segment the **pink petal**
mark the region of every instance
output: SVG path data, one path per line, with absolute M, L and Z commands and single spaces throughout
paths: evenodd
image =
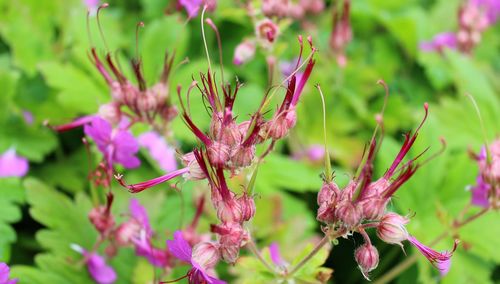
M 177 258 L 188 263 L 191 263 L 192 250 L 190 246 L 186 240 L 184 239 L 181 231 L 176 231 L 174 234 L 174 239 L 172 240 L 167 240 L 167 245 L 170 252 Z
M 29 168 L 29 164 L 27 159 L 16 155 L 15 151 L 14 149 L 10 149 L 0 156 L 0 177 L 21 177 L 27 174 Z
M 143 226 L 146 231 L 147 235 L 151 235 L 152 231 L 149 221 L 149 218 L 145 209 L 139 202 L 137 199 L 133 198 L 130 201 L 129 207 L 129 211 L 130 211 L 132 217 L 139 222 Z
M 84 256 L 88 257 L 87 262 L 87 267 L 90 275 L 97 283 L 102 284 L 110 284 L 115 282 L 117 277 L 116 273 L 112 267 L 106 264 L 105 259 L 101 256 L 95 253 L 88 255 L 88 253 L 84 252 Z

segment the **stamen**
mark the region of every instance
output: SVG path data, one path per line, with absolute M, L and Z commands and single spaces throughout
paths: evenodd
M 105 38 L 102 27 L 101 26 L 99 17 L 101 9 L 103 9 L 109 7 L 109 3 L 104 3 L 98 7 L 96 17 L 100 34 L 102 39 L 107 53 L 109 53 L 109 49 L 106 41 Z
M 478 105 L 474 98 L 471 94 L 466 94 L 467 97 L 471 100 L 480 124 L 484 142 L 483 140 L 485 146 L 487 159 L 486 160 L 488 165 L 491 165 L 491 156 L 490 149 L 488 144 L 488 140 L 484 124 L 480 110 Z
M 330 156 L 328 148 L 327 139 L 327 133 L 326 128 L 327 130 L 326 117 L 326 106 L 324 96 L 322 92 L 321 88 L 319 84 L 317 84 L 316 87 L 318 89 L 321 99 L 322 103 L 323 121 L 323 130 L 324 140 L 325 156 L 324 160 L 325 164 L 325 178 L 326 182 L 331 182 L 331 181 L 333 177 L 331 173 L 331 163 Z
M 87 10 L 86 19 L 86 24 L 87 34 L 90 46 L 94 47 L 91 35 L 90 26 L 90 9 Z
M 216 26 L 210 18 L 207 18 L 205 21 L 214 31 L 216 35 L 219 51 L 220 68 L 221 72 L 221 76 L 222 84 L 226 83 L 225 82 L 224 78 L 223 61 L 222 46 L 220 34 Z
M 298 38 L 300 49 L 299 54 L 295 68 L 296 69 L 298 69 L 298 67 L 300 63 L 302 58 L 303 48 L 303 40 L 302 35 L 299 35 Z
M 212 72 L 211 63 L 210 57 L 207 44 L 204 27 L 203 21 L 204 23 L 204 15 L 207 8 L 207 6 L 205 5 L 202 11 L 201 16 L 201 23 L 202 37 L 206 54 L 209 68 L 209 73 Z
M 81 117 L 69 123 L 57 126 L 50 126 L 48 122 L 49 121 L 44 122 L 45 125 L 50 127 L 56 131 L 59 132 L 63 132 L 74 129 L 78 127 L 81 127 L 88 123 L 89 123 L 93 120 L 95 116 L 93 115 L 89 115 L 87 116 Z
M 120 183 L 120 185 L 126 188 L 132 193 L 137 193 L 149 188 L 157 185 L 167 181 L 183 174 L 189 172 L 189 168 L 187 167 L 169 173 L 165 175 L 140 183 L 128 185 L 124 182 L 123 175 L 119 174 L 117 174 L 114 176 L 116 180 Z
M 145 27 L 144 26 L 144 21 L 143 23 L 142 21 L 138 23 L 136 27 L 136 41 L 135 52 L 135 56 L 137 61 L 140 61 L 139 54 L 139 28 Z
M 158 282 L 161 284 L 174 283 L 179 281 L 189 276 L 190 276 L 190 272 L 187 273 L 187 274 L 174 280 L 164 281 Z

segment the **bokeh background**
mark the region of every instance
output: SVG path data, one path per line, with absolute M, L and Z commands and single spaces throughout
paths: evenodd
M 329 44 L 333 28 L 332 15 L 340 1 L 327 1 L 323 12 L 300 19 L 280 22 L 281 32 L 271 53 L 258 49 L 254 58 L 240 67 L 233 64 L 234 49 L 243 40 L 254 36 L 254 27 L 242 1 L 219 1 L 215 12 L 207 14 L 218 26 L 221 36 L 225 77 L 245 83 L 236 100 L 236 112 L 247 115 L 257 108 L 268 87 L 267 55 L 272 54 L 278 65 L 296 59 L 299 49 L 297 34 L 311 35 L 317 48 L 316 65 L 299 105 L 297 126 L 261 167 L 256 187 L 257 213 L 252 225 L 254 235 L 263 246 L 278 241 L 286 259 L 294 259 L 307 242 L 319 237 L 320 227 L 316 219 L 316 194 L 321 185 L 322 161 L 307 151 L 323 145 L 321 99 L 313 84 L 320 83 L 325 96 L 328 144 L 338 183 L 343 186 L 354 173 L 376 124 L 375 115 L 382 108 L 385 91 L 376 81 L 383 79 L 391 89 L 385 116 L 385 138 L 375 165 L 377 176 L 384 172 L 402 143 L 404 133 L 416 127 L 423 116 L 423 102 L 429 102 L 430 114 L 411 153 L 413 157 L 430 146 L 429 153 L 439 152 L 441 136 L 447 141 L 446 151 L 420 169 L 397 194 L 390 206 L 398 213 L 415 215 L 407 229 L 426 244 L 450 227 L 450 222 L 470 200 L 468 186 L 474 184 L 479 169 L 468 152 L 478 152 L 484 142 L 478 117 L 466 94 L 473 95 L 480 108 L 489 142 L 498 137 L 500 121 L 500 25 L 491 24 L 481 35 L 480 41 L 469 54 L 448 48 L 431 52 L 418 47 L 441 32 L 458 30 L 458 10 L 465 2 L 454 0 L 358 0 L 351 3 L 351 25 L 353 37 L 345 48 L 346 66 L 339 66 L 335 52 Z M 109 90 L 89 59 L 89 47 L 94 44 L 100 52 L 106 49 L 97 29 L 95 17 L 90 17 L 91 43 L 86 28 L 86 5 L 81 0 L 0 0 L 0 154 L 11 148 L 30 161 L 30 171 L 24 178 L 0 178 L 0 259 L 13 266 L 13 276 L 21 278 L 21 283 L 92 283 L 84 268 L 78 265 L 78 254 L 69 248 L 71 242 L 90 248 L 97 235 L 87 218 L 90 208 L 87 153 L 81 141 L 83 131 L 75 130 L 59 134 L 44 126 L 44 121 L 59 125 L 79 116 L 96 112 L 100 104 L 109 101 Z M 127 69 L 127 59 L 135 55 L 137 22 L 143 21 L 146 26 L 139 31 L 139 52 L 143 61 L 146 80 L 153 81 L 160 72 L 165 51 L 176 51 L 176 63 L 188 57 L 190 62 L 176 66 L 170 81 L 171 95 L 179 83 L 186 89 L 195 75 L 208 69 L 203 46 L 199 17 L 188 20 L 185 11 L 179 11 L 174 0 L 109 0 L 110 6 L 100 16 L 106 44 Z M 454 236 L 463 241 L 452 259 L 452 268 L 447 278 L 441 279 L 424 257 L 398 276 L 393 283 L 500 283 L 500 222 L 495 211 L 453 233 L 434 247 L 449 250 Z M 147 207 L 154 227 L 163 240 L 193 216 L 192 198 L 194 185 L 187 182 L 180 193 L 163 186 L 138 195 L 139 200 Z M 326 258 L 325 266 L 333 269 L 332 283 L 365 283 L 353 258 L 353 251 L 362 241 L 356 236 L 341 241 Z M 149 283 L 154 269 L 130 251 L 122 251 L 112 262 L 119 275 L 119 283 Z M 400 247 L 387 245 L 373 238 L 381 256 L 379 267 L 370 275 L 376 280 L 415 251 L 406 246 L 406 256 Z M 234 283 L 251 283 L 256 273 L 253 261 L 245 258 L 240 265 L 222 269 L 219 273 Z M 141 150 L 142 167 L 125 173 L 129 181 L 140 181 L 160 175 L 162 171 L 145 150 Z M 180 119 L 175 119 L 173 129 L 178 147 L 188 151 L 197 141 Z M 201 100 L 191 99 L 193 118 L 207 128 L 209 120 Z M 114 209 L 117 216 L 126 211 L 130 194 L 115 184 L 117 199 Z M 217 42 L 213 33 L 207 28 L 207 39 L 215 70 L 219 68 Z M 279 81 L 281 75 L 278 70 L 274 76 Z M 145 131 L 139 127 L 134 133 Z

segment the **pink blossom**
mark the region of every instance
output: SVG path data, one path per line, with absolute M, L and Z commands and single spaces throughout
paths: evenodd
M 445 48 L 456 49 L 457 47 L 457 37 L 455 33 L 447 32 L 443 33 L 441 33 L 435 36 L 434 37 L 431 41 L 426 42 L 422 42 L 420 45 L 420 49 L 423 51 L 430 52 L 435 51 L 442 52 Z
M 29 168 L 29 164 L 27 159 L 16 155 L 15 149 L 9 149 L 0 156 L 0 177 L 21 177 L 27 174 Z
M 439 252 L 435 251 L 419 242 L 417 239 L 412 236 L 408 236 L 408 241 L 420 251 L 440 272 L 441 276 L 445 276 L 449 271 L 451 264 L 451 258 L 453 253 L 456 249 L 459 241 L 455 241 L 453 249 L 450 251 Z
M 274 264 L 278 266 L 285 266 L 287 265 L 286 261 L 284 261 L 280 253 L 279 246 L 276 242 L 274 242 L 269 245 L 269 250 L 271 259 Z
M 97 283 L 102 284 L 110 284 L 115 282 L 117 277 L 116 273 L 112 267 L 108 265 L 103 257 L 96 253 L 92 253 L 84 252 L 84 256 L 87 258 L 86 263 L 88 271 L 91 276 Z
M 193 260 L 193 252 L 191 247 L 188 243 L 183 237 L 181 231 L 176 231 L 174 234 L 174 240 L 167 240 L 168 250 L 169 248 L 170 253 L 180 260 L 190 264 L 192 267 L 187 276 L 190 284 L 200 284 L 205 283 L 218 284 L 227 283 L 207 274 L 208 267 L 205 267 Z
M 118 128 L 119 129 L 113 129 L 110 123 L 100 117 L 94 116 L 90 124 L 84 124 L 84 130 L 85 134 L 91 137 L 94 141 L 99 149 L 103 154 L 110 167 L 115 163 L 120 163 L 126 168 L 134 168 L 140 165 L 140 160 L 135 156 L 139 149 L 139 145 L 131 133 L 126 130 Z
M 1 262 L 0 265 L 0 284 L 16 284 L 18 280 L 19 279 L 9 279 L 10 270 L 9 266 L 5 263 Z
M 491 185 L 484 181 L 482 176 L 480 175 L 479 175 L 476 180 L 476 184 L 475 186 L 471 188 L 472 196 L 471 200 L 471 204 L 479 206 L 485 208 L 489 207 L 490 204 L 488 196 L 491 188 Z
M 169 146 L 163 138 L 157 133 L 153 131 L 152 131 L 141 134 L 138 138 L 139 145 L 147 149 L 153 159 L 157 161 L 162 170 L 169 172 L 177 169 L 177 164 L 175 156 L 175 152 L 173 148 Z

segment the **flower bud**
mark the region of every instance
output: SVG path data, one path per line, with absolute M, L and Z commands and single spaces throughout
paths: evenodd
M 139 111 L 143 112 L 147 112 L 154 111 L 157 107 L 157 100 L 155 96 L 151 94 L 146 93 L 141 95 L 137 97 L 137 106 Z
M 333 206 L 330 205 L 332 204 L 326 203 L 322 203 L 318 209 L 317 214 L 317 220 L 323 222 L 327 224 L 330 224 L 335 223 L 335 210 Z
M 230 150 L 228 146 L 219 142 L 215 141 L 207 148 L 207 154 L 210 161 L 213 166 L 218 167 L 224 167 L 226 163 L 230 158 Z
M 178 115 L 178 111 L 177 107 L 170 105 L 166 105 L 160 109 L 160 114 L 164 121 L 170 122 L 171 121 Z
M 360 209 L 355 204 L 350 201 L 345 201 L 341 203 L 340 203 L 335 210 L 335 214 L 337 218 L 343 222 L 344 226 L 348 228 L 352 228 L 359 224 L 361 220 L 362 216 L 362 213 Z
M 377 236 L 383 241 L 390 244 L 397 244 L 402 246 L 401 242 L 407 239 L 409 235 L 405 227 L 405 225 L 410 221 L 405 217 L 401 216 L 395 213 L 386 213 L 381 219 L 379 224 L 377 228 Z
M 332 181 L 333 182 L 323 183 L 323 184 L 317 196 L 317 201 L 318 205 L 322 205 L 324 203 L 328 203 L 335 204 L 340 194 L 340 190 L 338 186 L 336 183 Z
M 108 103 L 100 106 L 98 111 L 98 115 L 102 118 L 107 121 L 111 124 L 117 124 L 120 122 L 121 116 L 121 112 L 119 104 L 115 103 Z
M 367 220 L 377 220 L 381 218 L 385 211 L 386 206 L 387 202 L 387 199 L 383 198 L 371 197 L 373 198 L 368 198 L 361 200 L 358 204 L 358 205 L 361 209 L 362 210 L 363 218 Z
M 241 43 L 235 48 L 233 60 L 233 64 L 238 65 L 244 64 L 253 58 L 255 54 L 256 49 L 255 44 L 252 40 L 246 40 Z
M 140 235 L 140 230 L 141 232 L 142 227 L 138 222 L 132 219 L 122 224 L 121 223 L 114 233 L 114 237 L 118 245 L 125 246 L 132 244 L 132 240 Z
M 264 19 L 256 24 L 256 34 L 257 38 L 262 45 L 263 47 L 268 48 L 273 44 L 279 33 L 279 28 L 272 20 L 268 19 Z
M 222 221 L 223 222 L 233 222 L 238 223 L 242 222 L 242 210 L 239 203 L 233 199 L 228 199 L 230 200 L 220 200 L 222 201 L 216 203 L 216 207 L 218 219 Z
M 247 167 L 251 165 L 254 159 L 255 155 L 255 147 L 253 144 L 252 146 L 246 147 L 241 146 L 234 150 L 231 159 L 233 166 L 237 168 L 242 167 Z
M 157 103 L 158 106 L 163 105 L 166 103 L 166 99 L 168 98 L 169 91 L 166 84 L 162 83 L 158 83 L 154 85 L 151 90 L 156 99 Z
M 379 256 L 378 252 L 376 248 L 370 244 L 364 244 L 358 248 L 355 252 L 355 259 L 364 277 L 369 281 L 368 274 L 369 272 L 375 269 L 378 265 L 379 260 Z
M 88 217 L 90 221 L 98 231 L 102 234 L 109 231 L 110 230 L 114 227 L 115 223 L 114 217 L 112 216 L 105 206 L 98 206 L 100 207 L 92 208 L 92 209 L 89 214 Z
M 183 155 L 181 159 L 184 165 L 188 167 L 189 171 L 188 173 L 184 174 L 184 178 L 188 180 L 201 180 L 205 178 L 205 175 L 203 171 L 197 161 L 195 157 L 193 152 L 190 152 L 184 155 Z
M 240 197 L 239 197 L 237 201 L 239 202 L 241 208 L 242 216 L 242 220 L 245 221 L 249 221 L 255 214 L 256 208 L 254 199 L 250 196 L 246 194 L 245 194 Z
M 221 257 L 225 262 L 232 264 L 234 264 L 238 258 L 239 254 L 240 247 L 235 245 L 221 245 L 220 249 Z
M 296 114 L 294 108 L 287 111 L 280 113 L 276 116 L 270 121 L 266 124 L 265 131 L 270 137 L 277 140 L 282 138 L 288 134 L 290 128 L 294 126 L 296 122 Z
M 211 242 L 203 242 L 198 244 L 193 248 L 192 253 L 192 260 L 206 270 L 212 268 L 217 264 L 220 259 L 219 245 L 215 243 Z

